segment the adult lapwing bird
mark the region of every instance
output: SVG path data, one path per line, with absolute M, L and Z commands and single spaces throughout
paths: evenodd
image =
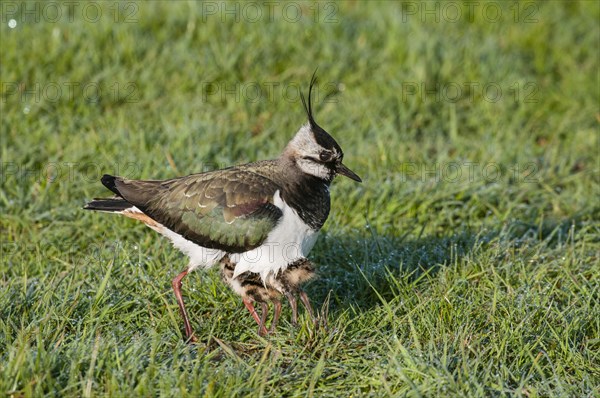
M 281 312 L 280 298 L 284 296 L 290 301 L 292 312 L 292 323 L 296 323 L 297 315 L 296 296 L 300 297 L 310 316 L 314 318 L 308 297 L 300 285 L 314 276 L 314 266 L 306 257 L 314 245 L 319 231 L 327 219 L 330 211 L 330 184 L 338 174 L 359 182 L 361 178 L 342 163 L 343 153 L 336 140 L 315 122 L 312 109 L 312 92 L 316 79 L 314 74 L 309 87 L 308 102 L 301 93 L 301 99 L 309 121 L 301 127 L 278 158 L 166 180 L 132 180 L 104 174 L 100 182 L 116 195 L 111 198 L 93 199 L 84 209 L 116 213 L 141 221 L 154 230 L 170 239 L 173 245 L 189 257 L 188 267 L 173 279 L 172 284 L 184 324 L 187 341 L 196 341 L 181 293 L 182 279 L 192 270 L 220 264 L 223 278 L 228 285 L 242 297 L 244 304 L 259 325 L 258 334 L 266 334 L 268 303 L 273 303 L 274 313 L 270 329 L 274 331 Z M 261 304 L 262 313 L 259 318 L 253 303 Z

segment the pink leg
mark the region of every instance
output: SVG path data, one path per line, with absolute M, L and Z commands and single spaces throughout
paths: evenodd
M 299 295 L 301 300 L 309 314 L 312 321 L 315 322 L 316 320 L 310 301 L 306 293 L 302 290 L 300 290 Z
M 297 300 L 295 296 L 290 292 L 286 292 L 285 294 L 289 301 L 291 306 L 292 312 L 292 317 L 291 322 L 293 326 L 297 326 Z
M 251 300 L 248 298 L 243 298 L 243 303 L 259 326 L 259 333 L 260 335 L 263 331 L 266 335 L 266 329 L 263 323 L 261 326 L 261 319 L 258 315 Z M 267 316 L 265 315 L 264 315 L 265 318 Z M 266 311 L 264 311 L 265 313 L 266 314 Z
M 266 320 L 268 313 L 268 307 L 267 303 L 263 302 L 261 304 L 261 315 L 259 327 L 258 332 L 259 335 L 262 336 L 266 335 L 268 333 L 266 328 L 265 326 Z
M 260 324 L 260 319 L 255 309 L 251 300 L 247 298 L 245 298 L 244 297 L 243 302 L 245 306 L 248 310 L 252 316 L 253 318 L 257 323 L 258 324 Z
M 274 315 L 271 326 L 269 330 L 269 333 L 273 333 L 275 331 L 280 315 L 282 307 L 281 303 L 278 299 L 273 301 L 274 305 Z
M 173 279 L 172 284 L 180 311 L 183 318 L 187 342 L 196 342 L 197 340 L 193 333 L 183 299 L 181 292 L 182 283 L 182 279 L 188 274 L 188 270 L 185 270 L 182 272 Z

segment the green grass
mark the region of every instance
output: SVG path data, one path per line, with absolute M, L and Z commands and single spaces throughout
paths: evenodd
M 600 396 L 600 276 L 599 53 L 598 2 L 572 2 L 480 3 L 471 19 L 465 13 L 454 23 L 452 9 L 441 10 L 439 23 L 431 16 L 420 17 L 423 3 L 301 3 L 303 18 L 296 22 L 279 7 L 252 24 L 253 9 L 238 9 L 239 24 L 221 9 L 213 16 L 197 2 L 131 4 L 115 18 L 113 2 L 99 3 L 102 13 L 95 23 L 82 18 L 83 3 L 54 23 L 54 10 L 39 8 L 39 21 L 11 11 L 22 3 L 2 2 L 1 131 L 0 395 L 9 397 L 48 396 L 272 396 L 307 397 L 458 396 L 587 397 Z M 332 186 L 332 213 L 311 256 L 319 268 L 319 278 L 306 287 L 315 304 L 328 316 L 328 328 L 314 328 L 302 312 L 300 327 L 292 328 L 287 305 L 277 334 L 260 339 L 238 296 L 224 287 L 216 270 L 191 274 L 184 282 L 184 292 L 200 344 L 191 348 L 182 342 L 182 325 L 169 281 L 186 266 L 186 259 L 155 233 L 130 220 L 80 210 L 87 199 L 108 194 L 98 181 L 104 172 L 136 178 L 168 178 L 206 169 L 276 156 L 305 119 L 293 87 L 306 87 L 316 66 L 320 77 L 316 118 L 345 148 L 345 163 L 365 179 L 361 186 L 341 177 Z M 484 5 L 499 6 L 504 16 L 498 22 L 482 16 Z M 256 86 L 264 91 L 255 101 Z

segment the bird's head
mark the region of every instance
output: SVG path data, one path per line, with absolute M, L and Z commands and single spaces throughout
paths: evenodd
M 344 153 L 333 137 L 317 124 L 314 118 L 312 110 L 312 89 L 316 81 L 316 77 L 314 73 L 310 83 L 308 98 L 308 102 L 302 93 L 300 93 L 301 99 L 308 118 L 308 122 L 302 126 L 291 141 L 287 145 L 283 155 L 292 159 L 302 172 L 319 178 L 328 182 L 330 182 L 339 174 L 358 182 L 362 182 L 361 178 L 342 163 Z

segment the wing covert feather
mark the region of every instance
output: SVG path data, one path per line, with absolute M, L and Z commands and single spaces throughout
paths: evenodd
M 155 194 L 145 203 L 132 203 L 153 219 L 186 238 L 204 247 L 222 250 L 229 252 L 243 252 L 259 246 L 263 242 L 282 216 L 281 210 L 273 204 L 273 197 L 279 186 L 265 177 L 247 170 L 233 168 L 189 176 L 161 182 Z M 126 181 L 127 184 L 135 185 L 136 181 Z M 129 190 L 135 190 L 135 186 L 129 186 Z

